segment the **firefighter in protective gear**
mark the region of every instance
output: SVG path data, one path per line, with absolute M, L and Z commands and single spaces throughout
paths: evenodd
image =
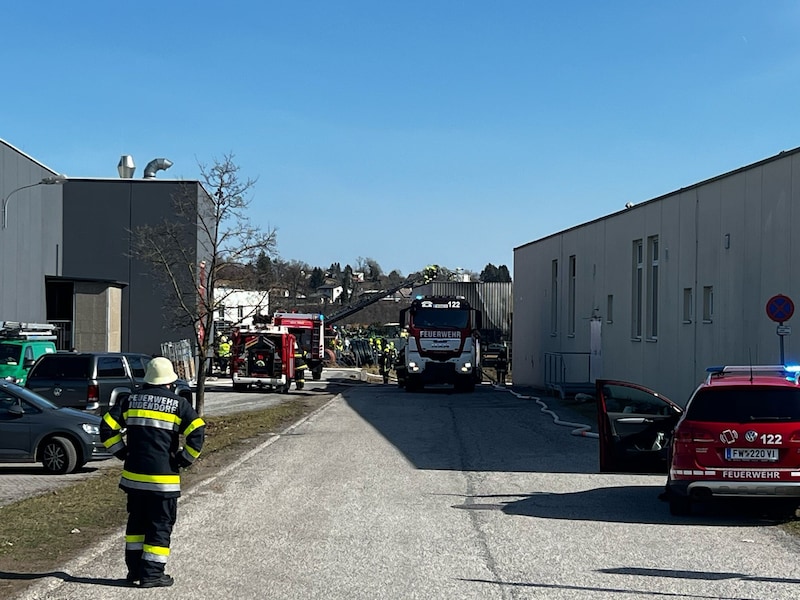
M 227 336 L 223 335 L 220 339 L 218 346 L 218 352 L 219 366 L 220 370 L 223 374 L 227 373 L 228 366 L 231 354 L 231 344 Z
M 423 273 L 424 283 L 429 283 L 435 280 L 438 275 L 439 269 L 438 265 L 428 265 L 423 269 Z
M 394 364 L 395 358 L 395 350 L 393 342 L 388 342 L 383 344 L 383 347 L 378 357 L 379 371 L 382 377 L 384 385 L 389 383 L 389 374 Z
M 131 585 L 139 581 L 139 587 L 162 587 L 172 585 L 174 579 L 163 571 L 170 553 L 170 538 L 177 514 L 177 500 L 180 495 L 180 469 L 190 466 L 200 453 L 204 440 L 205 424 L 188 401 L 172 391 L 172 385 L 178 378 L 169 359 L 158 356 L 147 364 L 144 387 L 115 405 L 103 416 L 100 427 L 100 437 L 106 447 L 124 462 L 119 486 L 127 495 L 128 520 L 125 536 L 125 560 L 128 570 L 126 579 Z M 180 447 L 180 435 L 184 435 L 184 447 Z
M 294 358 L 295 360 L 295 381 L 296 389 L 300 390 L 304 388 L 305 380 L 305 371 L 308 367 L 306 359 L 306 352 L 295 342 Z

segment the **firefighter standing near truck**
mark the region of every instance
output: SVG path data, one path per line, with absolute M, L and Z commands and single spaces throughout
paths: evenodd
M 218 351 L 219 367 L 222 374 L 226 374 L 228 370 L 228 366 L 231 354 L 231 344 L 227 336 L 223 335 L 220 339 L 218 346 Z
M 147 364 L 144 387 L 115 405 L 103 416 L 100 427 L 100 436 L 105 447 L 124 462 L 119 486 L 127 495 L 128 519 L 125 536 L 125 560 L 128 571 L 126 579 L 132 586 L 138 581 L 141 588 L 172 586 L 174 579 L 165 573 L 165 566 L 170 553 L 170 538 L 177 515 L 177 501 L 180 494 L 180 469 L 190 466 L 200 453 L 204 440 L 205 424 L 188 401 L 172 391 L 172 385 L 178 378 L 169 359 L 157 356 Z M 180 448 L 180 435 L 184 436 L 184 446 Z
M 295 382 L 297 390 L 303 389 L 305 382 L 305 371 L 308 367 L 306 360 L 306 352 L 295 342 L 294 360 L 295 358 Z
M 389 374 L 394 364 L 396 357 L 394 342 L 386 341 L 382 344 L 382 348 L 378 357 L 379 371 L 383 379 L 383 384 L 388 384 L 389 380 Z

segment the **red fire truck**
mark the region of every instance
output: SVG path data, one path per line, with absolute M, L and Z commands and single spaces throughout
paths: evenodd
M 296 340 L 286 327 L 265 324 L 237 327 L 232 330 L 230 368 L 234 391 L 245 391 L 251 386 L 277 390 L 287 394 L 292 381 L 295 377 L 295 356 Z
M 409 391 L 421 390 L 426 384 L 453 384 L 458 391 L 474 391 L 475 385 L 481 381 L 481 358 L 479 330 L 482 326 L 482 313 L 469 305 L 465 298 L 458 296 L 418 296 L 409 307 L 400 312 L 400 325 L 405 327 L 408 334 L 395 369 L 399 385 Z
M 290 333 L 294 335 L 301 350 L 305 357 L 306 363 L 312 374 L 314 380 L 321 379 L 325 357 L 324 336 L 325 318 L 323 314 L 307 313 L 276 312 L 273 317 L 273 325 L 286 327 Z

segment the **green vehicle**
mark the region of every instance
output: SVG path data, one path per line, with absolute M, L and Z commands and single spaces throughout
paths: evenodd
M 54 326 L 13 322 L 0 322 L 0 379 L 8 380 L 19 385 L 24 385 L 30 370 L 36 360 L 42 355 L 56 352 Z

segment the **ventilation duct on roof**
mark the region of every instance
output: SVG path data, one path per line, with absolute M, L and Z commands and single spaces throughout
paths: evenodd
M 157 171 L 161 170 L 165 170 L 171 167 L 173 164 L 171 161 L 165 158 L 157 158 L 149 162 L 145 168 L 143 179 L 149 179 L 154 178 Z
M 132 155 L 122 155 L 119 162 L 117 167 L 120 178 L 125 178 L 127 179 L 132 178 L 136 168 L 134 162 Z

